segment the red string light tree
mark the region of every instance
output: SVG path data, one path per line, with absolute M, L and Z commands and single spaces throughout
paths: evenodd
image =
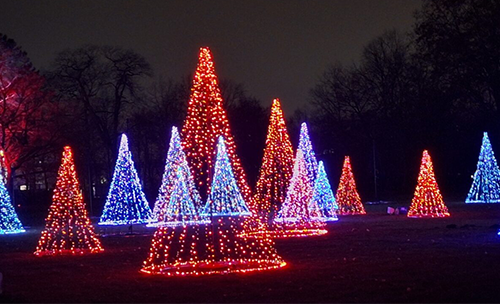
M 170 276 L 189 275 L 223 274 L 228 273 L 258 271 L 276 269 L 286 265 L 274 248 L 272 240 L 265 236 L 252 240 L 238 236 L 242 229 L 239 218 L 250 214 L 237 185 L 231 168 L 223 139 L 220 137 L 218 144 L 216 161 L 214 168 L 214 176 L 210 194 L 202 213 L 210 217 L 210 225 L 186 225 L 173 227 L 165 226 L 160 226 L 154 235 L 148 256 L 141 271 L 150 274 L 158 274 Z
M 336 195 L 336 198 L 339 209 L 338 210 L 339 215 L 350 215 L 367 214 L 361 200 L 360 196 L 357 190 L 353 172 L 352 171 L 350 160 L 349 156 L 345 156 L 342 173 Z
M 446 217 L 450 215 L 441 195 L 435 177 L 431 158 L 427 150 L 424 150 L 421 162 L 420 171 L 416 188 L 409 211 L 408 211 L 407 216 L 412 218 L 427 217 Z
M 256 204 L 256 213 L 263 219 L 265 223 L 271 223 L 285 199 L 289 183 L 292 176 L 293 164 L 293 148 L 287 130 L 279 99 L 274 99 L 271 109 L 271 113 L 263 159 L 258 180 L 255 189 L 254 200 Z
M 236 148 L 227 117 L 223 105 L 223 101 L 211 53 L 208 47 L 200 48 L 199 60 L 194 77 L 186 116 L 181 133 L 182 145 L 185 152 L 197 186 L 203 199 L 207 198 L 210 191 L 211 179 L 211 172 L 213 171 L 217 138 L 222 135 L 226 141 L 227 151 L 237 183 L 245 201 L 251 209 L 254 207 L 251 190 L 248 184 L 244 170 L 236 153 Z
M 65 146 L 63 154 L 62 162 L 59 170 L 55 188 L 53 194 L 53 201 L 50 207 L 45 228 L 42 232 L 38 245 L 34 254 L 38 256 L 62 254 L 73 254 L 96 253 L 103 251 L 100 241 L 96 236 L 92 225 L 86 211 L 74 164 L 72 152 L 70 146 Z

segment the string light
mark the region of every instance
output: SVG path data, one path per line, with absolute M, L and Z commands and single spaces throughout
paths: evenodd
M 5 234 L 14 234 L 26 232 L 20 220 L 19 219 L 14 207 L 12 204 L 10 197 L 5 184 L 5 180 L 3 175 L 0 175 L 0 235 Z
M 356 215 L 367 214 L 361 200 L 360 196 L 357 190 L 353 172 L 352 171 L 350 160 L 349 156 L 345 156 L 342 173 L 336 195 L 336 200 L 339 208 L 337 212 L 341 215 Z
M 324 228 L 325 224 L 318 219 L 322 216 L 318 211 L 320 209 L 316 206 L 309 208 L 309 204 L 317 204 L 312 200 L 313 190 L 313 186 L 309 177 L 306 163 L 302 149 L 298 149 L 295 160 L 292 176 L 285 201 L 277 216 L 274 221 L 280 226 L 276 227 L 274 234 L 278 237 L 304 236 L 324 234 L 328 232 Z M 314 213 L 310 213 L 312 210 Z
M 199 215 L 198 211 L 202 206 L 201 198 L 195 184 L 186 159 L 186 156 L 182 149 L 179 134 L 176 127 L 172 127 L 170 142 L 162 181 L 153 211 L 154 217 L 157 218 L 157 223 L 148 224 L 148 226 L 169 225 L 189 225 L 209 222 Z
M 310 138 L 307 125 L 304 121 L 301 125 L 299 141 L 299 146 L 298 148 L 302 150 L 306 162 L 307 172 L 310 180 L 314 182 L 316 178 L 318 170 L 318 162 L 317 162 Z
M 229 158 L 238 186 L 246 203 L 247 203 L 252 210 L 254 206 L 250 188 L 247 182 L 245 173 L 240 161 L 236 153 L 236 148 L 233 137 L 231 133 L 225 110 L 223 108 L 223 101 L 217 78 L 211 53 L 208 47 L 200 48 L 199 61 L 195 72 L 186 118 L 181 133 L 182 145 L 185 152 L 197 186 L 203 199 L 209 196 L 211 181 L 211 174 L 214 164 L 216 141 L 221 134 L 224 137 Z
M 99 221 L 99 225 L 120 225 L 141 224 L 155 221 L 141 186 L 140 180 L 134 165 L 128 143 L 128 139 L 126 135 L 122 133 L 120 144 L 119 151 L 112 180 L 103 212 Z
M 254 199 L 257 207 L 256 211 L 260 217 L 264 218 L 265 222 L 272 222 L 285 199 L 293 168 L 293 150 L 287 130 L 279 99 L 274 99 L 272 106 L 266 141 L 260 174 L 255 189 Z
M 484 132 L 482 143 L 476 170 L 473 177 L 473 181 L 467 197 L 465 203 L 500 203 L 500 172 L 487 132 Z
M 46 221 L 45 227 L 41 234 L 36 250 L 34 254 L 38 256 L 62 254 L 73 254 L 96 253 L 103 251 L 99 240 L 94 233 L 94 229 L 87 214 L 75 168 L 71 148 L 67 145 L 64 149 L 61 165 L 58 171 L 58 175 L 53 195 L 52 201 Z
M 312 199 L 309 205 L 309 209 L 311 214 L 316 214 L 320 216 L 316 219 L 329 222 L 335 221 L 339 221 L 336 213 L 339 208 L 337 204 L 325 171 L 323 162 L 320 160 L 318 167 L 318 173 L 316 179 L 314 183 Z
M 273 241 L 265 236 L 252 240 L 238 236 L 242 233 L 241 217 L 236 215 L 245 215 L 250 214 L 233 176 L 222 135 L 218 141 L 212 188 L 204 212 L 211 217 L 211 225 L 188 225 L 172 227 L 166 226 L 160 226 L 154 234 L 148 257 L 145 261 L 141 272 L 151 274 L 158 274 L 172 276 L 220 274 L 257 271 L 276 269 L 287 265 L 275 251 Z
M 445 217 L 450 215 L 441 195 L 435 177 L 431 158 L 427 150 L 424 150 L 421 162 L 420 171 L 416 188 L 410 209 L 407 214 L 408 217 Z
M 251 215 L 251 214 L 244 200 L 236 182 L 231 167 L 223 137 L 221 135 L 218 140 L 217 149 L 217 153 L 213 179 L 209 196 L 206 204 L 201 213 L 201 214 L 206 216 L 210 215 L 220 216 Z

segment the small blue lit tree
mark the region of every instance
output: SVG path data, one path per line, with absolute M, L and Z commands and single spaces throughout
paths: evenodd
M 310 214 L 320 214 L 319 220 L 326 221 L 337 221 L 338 219 L 336 212 L 339 208 L 337 204 L 324 168 L 324 165 L 322 161 L 319 161 L 318 170 L 318 174 L 314 184 L 313 190 L 313 194 L 312 199 L 308 207 Z
M 201 198 L 198 191 L 195 186 L 194 180 L 187 162 L 185 153 L 182 149 L 179 133 L 177 127 L 172 127 L 171 137 L 162 181 L 153 211 L 154 216 L 158 222 L 150 226 L 166 225 L 193 224 L 207 222 L 197 212 L 202 206 Z
M 5 185 L 3 174 L 0 178 L 0 235 L 5 234 L 13 234 L 26 232 L 25 231 L 22 224 L 19 219 L 11 202 L 11 200 Z
M 222 136 L 219 136 L 218 140 L 216 160 L 214 168 L 214 174 L 210 193 L 206 204 L 202 210 L 201 214 L 205 216 L 241 216 L 252 215 L 248 207 L 243 198 L 235 179 L 227 153 L 226 147 Z
M 299 144 L 298 148 L 302 150 L 303 154 L 305 160 L 309 178 L 313 184 L 315 180 L 318 173 L 318 165 L 309 135 L 307 124 L 304 121 L 301 125 L 299 140 Z
M 477 165 L 477 169 L 474 174 L 472 184 L 465 202 L 468 203 L 500 203 L 500 171 L 495 158 L 487 132 L 484 132 L 479 158 Z
M 118 155 L 112 180 L 103 212 L 100 218 L 99 225 L 116 225 L 139 224 L 155 221 L 142 188 L 139 177 L 135 168 L 131 153 L 128 146 L 128 140 L 126 135 L 122 134 Z

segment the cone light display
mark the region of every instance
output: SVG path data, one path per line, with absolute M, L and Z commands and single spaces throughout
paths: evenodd
M 441 195 L 435 178 L 433 166 L 431 158 L 426 149 L 423 153 L 417 185 L 411 205 L 409 210 L 406 216 L 415 218 L 422 217 L 445 217 L 450 215 Z
M 312 198 L 309 204 L 309 210 L 310 214 L 317 214 L 319 220 L 329 222 L 333 222 L 338 220 L 336 213 L 339 208 L 337 204 L 325 171 L 323 162 L 320 160 L 318 167 L 318 173 L 314 185 Z
M 5 180 L 3 175 L 0 175 L 0 235 L 5 234 L 13 234 L 26 232 L 20 220 L 19 219 L 11 200 L 4 181 Z
M 45 227 L 41 234 L 35 253 L 37 256 L 61 254 L 73 254 L 96 253 L 101 252 L 103 249 L 99 240 L 94 233 L 94 229 L 87 214 L 75 168 L 71 148 L 66 146 L 63 153 L 62 163 L 59 169 L 55 188 Z
M 352 171 L 350 160 L 349 156 L 345 156 L 342 173 L 336 195 L 336 200 L 339 208 L 338 210 L 338 214 L 343 215 L 358 215 L 367 214 L 361 200 L 360 196 L 357 190 L 353 172 Z

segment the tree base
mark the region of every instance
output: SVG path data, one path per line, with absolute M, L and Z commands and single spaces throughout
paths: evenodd
M 67 255 L 76 255 L 95 254 L 104 251 L 104 249 L 100 249 L 99 248 L 95 249 L 79 249 L 71 250 L 67 249 L 57 250 L 59 249 L 51 250 L 43 250 L 34 252 L 35 255 L 40 257 L 43 256 Z
M 149 266 L 141 269 L 140 272 L 148 274 L 171 276 L 195 276 L 215 274 L 243 273 L 248 272 L 269 270 L 283 268 L 286 264 L 286 262 L 278 260 L 261 260 L 239 259 L 241 260 L 221 261 L 203 261 L 183 263 L 172 265 Z
M 275 239 L 284 238 L 305 237 L 323 235 L 329 232 L 325 229 L 310 229 L 304 228 L 306 229 L 286 229 L 270 230 L 248 231 L 244 232 L 238 236 L 240 237 L 253 238 L 261 238 L 263 237 Z

